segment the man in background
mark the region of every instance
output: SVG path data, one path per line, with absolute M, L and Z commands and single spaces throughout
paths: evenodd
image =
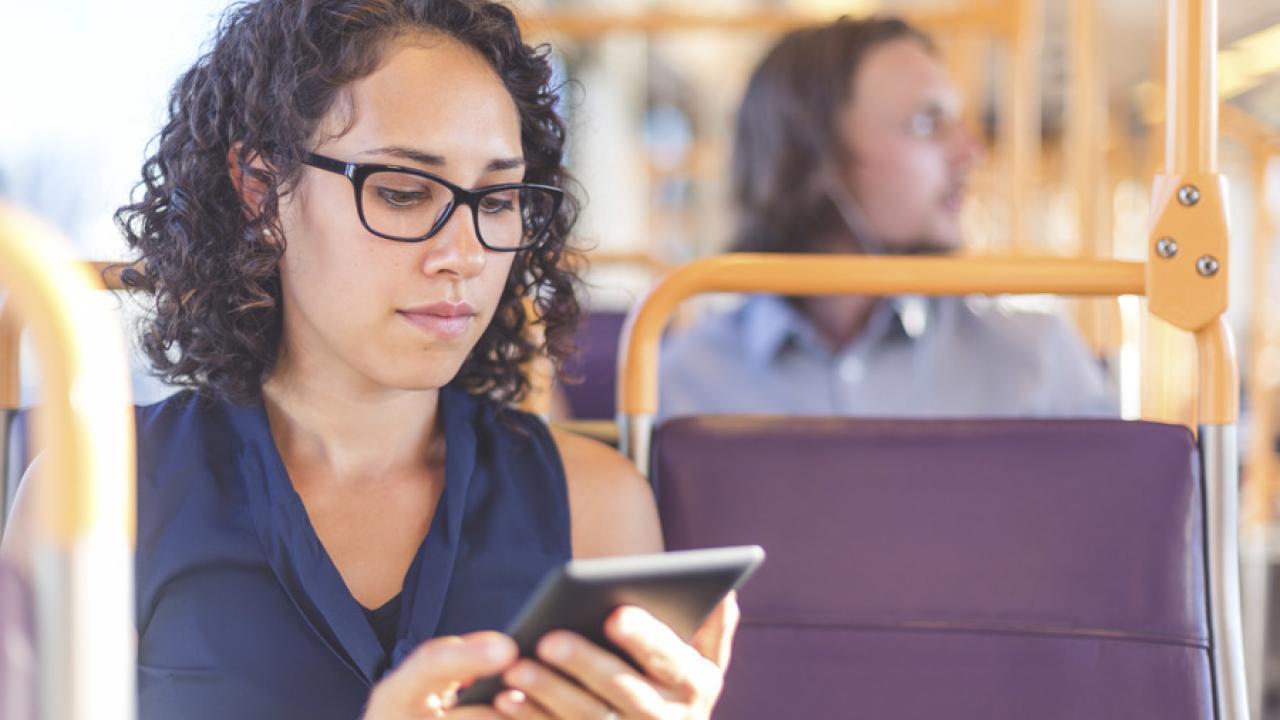
M 929 37 L 898 19 L 840 20 L 787 34 L 766 56 L 752 76 L 737 119 L 732 182 L 737 219 L 732 251 L 793 253 L 948 254 L 962 246 L 960 215 L 970 174 L 983 149 L 960 121 L 961 101 Z M 757 413 L 895 416 L 1114 415 L 1116 405 L 1101 367 L 1068 325 L 1050 314 L 1008 312 L 992 301 L 958 298 L 838 296 L 788 298 L 753 295 L 734 311 L 706 317 L 669 341 L 663 352 L 660 412 L 665 416 L 699 413 Z

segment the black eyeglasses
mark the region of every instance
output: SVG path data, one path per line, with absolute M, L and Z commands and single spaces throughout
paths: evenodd
M 468 190 L 428 172 L 402 166 L 348 163 L 309 152 L 303 161 L 308 165 L 347 177 L 353 186 L 358 215 L 365 228 L 374 235 L 397 242 L 420 242 L 432 238 L 446 225 L 458 207 L 464 205 L 471 209 L 477 237 L 482 246 L 491 251 L 512 252 L 533 248 L 543 240 L 563 201 L 563 191 L 551 186 L 523 183 L 499 184 Z

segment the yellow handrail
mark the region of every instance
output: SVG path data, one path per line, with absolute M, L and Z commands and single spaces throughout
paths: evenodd
M 135 684 L 132 556 L 135 506 L 133 418 L 124 344 L 117 323 L 93 293 L 102 286 L 84 264 L 74 259 L 66 242 L 53 230 L 13 208 L 0 203 L 0 285 L 32 330 L 42 383 L 42 404 L 36 419 L 36 437 L 48 451 L 42 456 L 41 481 L 34 486 L 38 525 L 32 528 L 42 689 L 41 712 L 48 718 L 132 718 Z
M 1230 102 L 1225 101 L 1220 104 L 1219 110 L 1220 128 L 1223 136 L 1233 138 L 1248 146 L 1257 154 L 1280 153 L 1280 133 L 1246 111 Z
M 620 415 L 648 415 L 657 412 L 657 369 L 658 341 L 664 327 L 680 302 L 694 295 L 711 292 L 755 292 L 794 295 L 855 294 L 876 295 L 912 294 L 935 295 L 995 294 L 1052 294 L 1082 296 L 1141 295 L 1145 293 L 1144 264 L 1134 262 L 1032 258 L 932 258 L 734 254 L 691 262 L 666 275 L 633 310 L 623 331 L 623 347 L 620 355 L 618 411 Z
M 1040 183 L 1040 150 L 1042 123 L 1041 111 L 1040 60 L 1043 50 L 1043 0 L 1007 0 L 1007 21 L 1011 28 L 1011 58 L 1003 66 L 1008 87 L 1001 113 L 1000 138 L 1008 167 L 1009 227 L 1011 235 L 1010 251 L 1017 253 L 1026 253 L 1032 250 L 1026 243 L 1036 235 L 1031 226 L 1032 209 L 1038 200 L 1036 190 Z
M 0 410 L 19 407 L 21 390 L 19 356 L 21 333 L 21 323 L 13 303 L 5 297 L 0 296 Z
M 1168 162 L 1166 173 L 1212 172 L 1217 170 L 1218 114 L 1217 69 L 1217 4 L 1211 0 L 1170 0 L 1177 8 L 1171 8 L 1170 33 L 1166 48 L 1166 71 L 1170 80 L 1166 86 L 1166 118 L 1172 121 L 1167 123 L 1165 155 Z
M 1217 45 L 1217 8 L 1215 0 L 1170 0 L 1166 69 L 1165 167 L 1154 183 L 1151 231 L 1148 244 L 1149 308 L 1154 315 L 1184 330 L 1195 331 L 1217 320 L 1226 310 L 1228 298 L 1227 225 L 1225 202 L 1225 179 L 1218 170 L 1218 108 L 1216 69 Z
M 1069 26 L 1071 31 L 1068 105 L 1070 112 L 1065 141 L 1069 182 L 1075 198 L 1079 246 L 1077 256 L 1087 258 L 1104 258 L 1114 256 L 1110 225 L 1106 220 L 1108 203 L 1102 201 L 1109 188 L 1105 180 L 1107 152 L 1104 140 L 1107 131 L 1106 106 L 1100 72 L 1102 47 L 1098 40 L 1097 0 L 1074 0 L 1070 4 Z M 1078 328 L 1086 343 L 1097 357 L 1115 359 L 1123 343 L 1123 325 L 1119 303 L 1115 298 L 1086 300 L 1076 303 L 1074 309 Z

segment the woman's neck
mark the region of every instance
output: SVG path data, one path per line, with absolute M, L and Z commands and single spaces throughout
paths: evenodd
M 273 437 L 293 477 L 322 478 L 327 482 L 358 484 L 417 474 L 439 466 L 443 459 L 443 437 L 438 424 L 439 391 L 435 389 L 414 391 L 380 388 L 341 382 L 317 373 L 306 373 L 283 362 L 263 385 L 263 399 Z

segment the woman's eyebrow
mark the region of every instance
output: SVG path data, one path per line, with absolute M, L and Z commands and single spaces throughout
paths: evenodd
M 486 167 L 486 171 L 497 171 L 522 168 L 526 166 L 526 161 L 521 158 L 509 158 L 505 159 L 497 159 L 490 161 Z
M 439 155 L 404 146 L 385 146 L 361 152 L 360 155 L 387 155 L 413 161 L 423 165 L 434 167 L 441 167 L 447 164 L 445 158 Z M 522 168 L 527 164 L 523 158 L 492 159 L 485 167 L 487 172 Z
M 425 165 L 438 167 L 446 164 L 445 159 L 439 155 L 403 146 L 386 146 L 363 151 L 359 155 L 388 155 L 409 160 Z

